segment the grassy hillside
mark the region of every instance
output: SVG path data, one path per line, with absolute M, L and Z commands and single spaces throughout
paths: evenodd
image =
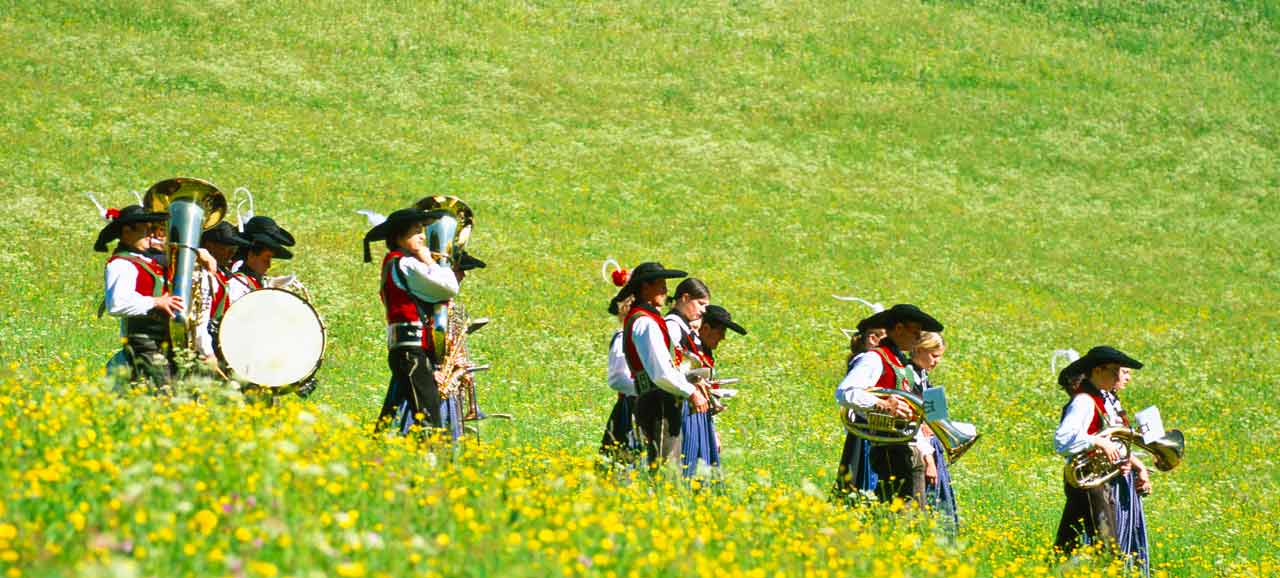
M 1188 459 L 1177 471 L 1159 476 L 1147 507 L 1157 565 L 1177 575 L 1268 571 L 1280 546 L 1280 470 L 1273 465 L 1280 414 L 1273 399 L 1280 360 L 1280 7 L 1265 2 L 976 2 L 768 3 L 458 3 L 0 2 L 0 192 L 8 218 L 0 221 L 0 358 L 22 367 L 98 365 L 112 352 L 114 323 L 92 317 L 101 293 L 101 256 L 89 251 L 100 222 L 82 192 L 98 191 L 117 207 L 162 177 L 191 175 L 254 191 L 260 212 L 274 216 L 301 239 L 297 258 L 276 268 L 302 275 L 329 324 L 331 343 L 316 403 L 365 421 L 373 416 L 387 380 L 373 267 L 358 260 L 364 208 L 387 212 L 428 194 L 459 194 L 478 212 L 471 250 L 491 265 L 466 281 L 468 308 L 497 321 L 472 341 L 475 355 L 495 365 L 482 381 L 485 408 L 518 414 L 518 422 L 482 426 L 485 439 L 507 449 L 531 444 L 576 456 L 590 456 L 612 399 L 603 383 L 610 289 L 596 273 L 606 255 L 630 264 L 653 259 L 694 272 L 752 333 L 728 339 L 719 356 L 725 371 L 745 379 L 744 396 L 719 420 L 730 478 L 763 472 L 790 489 L 829 484 L 842 437 L 830 397 L 845 358 L 840 333 L 867 312 L 830 299 L 832 292 L 921 305 L 947 323 L 951 349 L 936 378 L 949 386 L 953 414 L 977 423 L 985 437 L 954 471 L 967 531 L 952 555 L 974 557 L 985 574 L 1048 543 L 1061 507 L 1060 474 L 1048 440 L 1063 401 L 1047 365 L 1052 349 L 1113 343 L 1149 363 L 1125 395 L 1132 410 L 1153 404 L 1188 436 Z M 30 470 L 30 449 L 6 437 L 13 475 Z M 60 567 L 24 562 L 23 571 L 52 574 Z M 31 511 L 12 504 L 4 516 L 22 521 Z

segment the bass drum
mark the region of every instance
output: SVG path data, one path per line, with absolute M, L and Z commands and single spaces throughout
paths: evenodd
M 215 342 L 218 356 L 230 371 L 231 377 L 239 382 L 268 389 L 277 395 L 290 392 L 317 372 L 322 362 L 326 343 L 325 328 L 318 314 L 308 302 L 294 293 L 280 289 L 267 288 L 251 292 L 236 301 L 227 309 L 219 326 Z

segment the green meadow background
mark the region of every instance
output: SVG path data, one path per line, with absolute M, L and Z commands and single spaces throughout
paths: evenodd
M 1280 404 L 1280 4 L 1271 1 L 773 2 L 20 2 L 0 0 L 0 360 L 20 366 L 105 362 L 115 347 L 115 322 L 95 319 L 105 257 L 90 250 L 100 225 L 85 190 L 118 208 L 160 179 L 186 174 L 253 191 L 258 213 L 272 216 L 299 238 L 295 260 L 276 262 L 274 272 L 300 274 L 328 325 L 330 345 L 313 402 L 371 421 L 388 379 L 375 265 L 361 264 L 362 208 L 386 213 L 430 194 L 458 194 L 478 215 L 469 250 L 489 264 L 464 283 L 468 310 L 495 322 L 471 340 L 473 356 L 494 366 L 480 378 L 483 409 L 516 414 L 516 422 L 481 424 L 482 438 L 504 445 L 541 444 L 591 455 L 614 397 L 605 385 L 605 353 L 616 322 L 604 311 L 614 288 L 599 278 L 601 260 L 657 260 L 700 277 L 751 334 L 730 337 L 717 354 L 725 374 L 743 378 L 742 396 L 719 418 L 727 477 L 764 475 L 800 490 L 830 485 L 843 438 L 831 395 L 843 372 L 847 341 L 840 333 L 870 311 L 830 297 L 847 293 L 883 303 L 914 302 L 946 322 L 949 350 L 935 380 L 946 385 L 953 417 L 977 424 L 984 438 L 952 471 L 966 529 L 1021 544 L 1049 543 L 1061 509 L 1061 465 L 1050 439 L 1064 401 L 1048 365 L 1053 349 L 1112 344 L 1148 363 L 1123 395 L 1130 410 L 1158 404 L 1167 424 L 1187 434 L 1186 462 L 1173 472 L 1154 474 L 1155 494 L 1145 502 L 1156 564 L 1176 576 L 1240 570 L 1280 552 Z

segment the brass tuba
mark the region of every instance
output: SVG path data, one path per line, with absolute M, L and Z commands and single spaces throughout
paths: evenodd
M 848 433 L 869 441 L 887 444 L 908 443 L 914 439 L 922 425 L 927 423 L 931 431 L 939 440 L 947 453 L 948 463 L 953 463 L 971 448 L 981 436 L 972 424 L 947 419 L 930 421 L 925 421 L 924 401 L 918 396 L 904 390 L 876 388 L 868 392 L 880 398 L 896 396 L 907 402 L 913 413 L 912 419 L 905 419 L 876 410 L 866 412 L 865 421 L 858 421 L 858 413 L 851 409 L 841 409 L 841 421 Z
M 201 233 L 219 223 L 226 214 L 228 207 L 224 194 L 214 185 L 204 180 L 186 177 L 178 177 L 157 182 L 148 189 L 143 200 L 143 205 L 148 211 L 169 213 L 168 230 L 169 277 L 172 294 L 183 299 L 184 307 L 170 322 L 171 340 L 175 347 L 194 348 L 196 314 L 199 308 L 193 302 L 193 274 Z
M 469 239 L 473 224 L 473 212 L 465 202 L 454 196 L 437 196 L 422 197 L 414 206 L 418 209 L 428 212 L 431 220 L 425 226 L 428 247 L 437 263 L 446 267 L 452 267 L 453 263 L 459 259 Z M 433 326 L 434 351 L 436 356 L 435 363 L 441 364 L 449 354 L 450 328 L 449 303 L 434 304 L 431 314 Z
M 1153 456 L 1156 468 L 1161 471 L 1169 471 L 1181 463 L 1184 452 L 1185 445 L 1183 433 L 1178 430 L 1168 430 L 1166 435 L 1149 443 L 1145 442 L 1141 434 L 1129 427 L 1112 427 L 1096 434 L 1120 444 L 1126 450 L 1122 462 L 1128 459 L 1132 445 L 1144 450 Z M 1085 490 L 1099 487 L 1120 474 L 1121 470 L 1118 464 L 1111 462 L 1099 448 L 1094 447 L 1071 455 L 1064 467 L 1064 477 L 1066 482 L 1074 487 Z

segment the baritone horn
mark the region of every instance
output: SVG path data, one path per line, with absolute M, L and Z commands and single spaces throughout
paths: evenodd
M 183 308 L 170 321 L 171 343 L 194 350 L 194 324 L 199 308 L 193 301 L 193 273 L 202 232 L 220 222 L 226 214 L 228 207 L 225 195 L 213 184 L 203 180 L 189 177 L 178 177 L 157 182 L 148 189 L 143 200 L 143 206 L 150 212 L 165 212 L 169 214 L 167 239 L 169 259 L 169 276 L 172 294 L 183 299 Z
M 922 426 L 926 424 L 944 447 L 949 463 L 953 463 L 971 448 L 981 436 L 973 424 L 945 419 L 929 421 L 924 418 L 926 414 L 924 401 L 918 396 L 904 390 L 876 388 L 868 392 L 880 398 L 895 396 L 905 401 L 912 410 L 912 418 L 906 419 L 877 410 L 867 411 L 865 417 L 850 409 L 841 409 L 841 421 L 848 433 L 869 441 L 886 444 L 896 444 L 907 443 L 913 440 Z
M 1128 461 L 1133 445 L 1153 455 L 1156 469 L 1163 471 L 1170 471 L 1179 465 L 1184 455 L 1185 441 L 1182 432 L 1178 430 L 1170 430 L 1162 437 L 1146 442 L 1141 433 L 1127 427 L 1114 427 L 1102 431 L 1097 434 L 1121 445 L 1125 449 L 1121 462 Z M 1121 470 L 1118 463 L 1112 463 L 1099 448 L 1095 447 L 1071 455 L 1064 467 L 1064 480 L 1073 487 L 1086 490 L 1099 487 L 1120 474 Z

